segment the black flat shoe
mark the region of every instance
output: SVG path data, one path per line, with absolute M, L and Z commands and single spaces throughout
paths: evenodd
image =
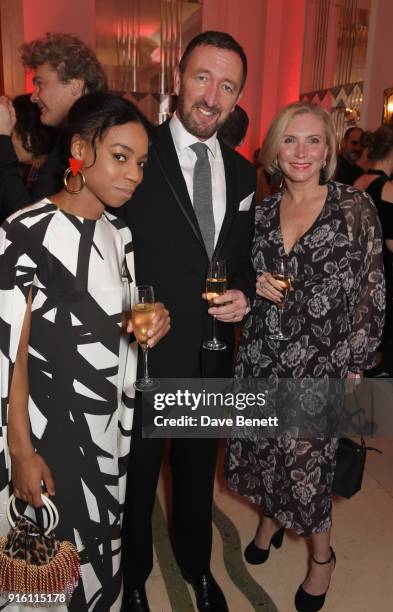
M 130 591 L 126 591 L 124 596 L 123 603 L 122 612 L 150 612 L 150 610 L 144 585 L 142 588 L 135 588 Z
M 210 571 L 197 577 L 191 577 L 184 573 L 182 573 L 184 578 L 194 589 L 198 611 L 203 612 L 229 612 L 228 607 L 223 593 Z
M 329 588 L 329 586 L 326 592 L 320 595 L 312 595 L 308 593 L 303 589 L 303 584 L 298 589 L 295 596 L 295 607 L 298 612 L 317 612 L 322 609 L 324 605 L 327 592 Z M 329 563 L 334 559 L 334 568 L 336 564 L 336 558 L 335 553 L 332 547 L 330 547 L 331 553 L 328 560 L 323 562 L 318 561 L 313 558 L 311 560 L 319 565 L 324 565 Z
M 260 548 L 255 544 L 255 540 L 253 540 L 249 543 L 244 552 L 244 556 L 247 562 L 254 565 L 261 564 L 267 561 L 270 551 L 271 544 L 277 549 L 281 547 L 285 530 L 284 527 L 280 527 L 272 537 L 268 549 L 264 549 Z

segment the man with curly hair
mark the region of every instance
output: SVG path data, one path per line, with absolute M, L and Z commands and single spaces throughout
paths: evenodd
M 22 63 L 28 70 L 32 71 L 34 88 L 30 99 L 39 106 L 41 122 L 45 125 L 57 128 L 61 128 L 71 107 L 78 98 L 87 93 L 106 90 L 107 86 L 105 74 L 93 51 L 74 35 L 63 33 L 48 33 L 43 37 L 22 45 L 20 50 Z M 18 173 L 18 160 L 10 137 L 16 121 L 13 104 L 3 95 L 0 99 L 0 199 L 2 206 L 0 217 L 4 218 L 21 207 L 59 190 L 62 184 L 62 177 L 64 170 L 60 137 L 48 158 L 47 164 L 43 166 L 32 193 L 29 193 Z

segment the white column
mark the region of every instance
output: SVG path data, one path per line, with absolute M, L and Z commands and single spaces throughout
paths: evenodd
M 361 114 L 361 127 L 370 130 L 374 130 L 381 125 L 382 121 L 384 94 L 384 89 L 393 87 L 392 43 L 393 5 L 392 0 L 372 0 L 370 18 L 366 65 L 364 79 L 363 104 Z

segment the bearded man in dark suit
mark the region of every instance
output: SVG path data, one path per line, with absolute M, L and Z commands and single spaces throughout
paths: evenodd
M 171 119 L 156 129 L 143 182 L 123 213 L 133 235 L 137 284 L 153 284 L 157 298 L 165 303 L 171 314 L 172 326 L 170 333 L 149 355 L 150 369 L 156 378 L 231 377 L 234 353 L 234 323 L 242 321 L 254 292 L 255 280 L 250 259 L 250 245 L 254 221 L 255 167 L 241 156 L 218 140 L 216 134 L 240 98 L 247 74 L 247 61 L 243 49 L 229 34 L 211 31 L 200 34 L 190 42 L 175 73 L 174 83 L 178 101 L 177 110 Z M 210 572 L 212 537 L 212 501 L 217 449 L 217 439 L 173 439 L 171 445 L 171 463 L 173 482 L 173 511 L 172 516 L 175 554 L 184 578 L 194 587 L 198 609 L 219 612 L 228 610 L 224 595 Z M 145 592 L 145 582 L 152 568 L 152 543 L 151 518 L 165 440 L 143 438 L 141 432 L 141 407 L 136 401 L 123 536 L 123 562 L 125 591 L 124 612 L 149 610 Z M 210 309 L 203 294 L 209 259 L 226 259 L 229 284 L 226 293 L 215 299 L 215 306 Z M 217 352 L 203 350 L 202 343 L 211 336 L 212 315 L 216 317 L 218 337 L 226 342 L 228 349 Z M 203 212 L 200 208 L 201 200 L 205 207 Z

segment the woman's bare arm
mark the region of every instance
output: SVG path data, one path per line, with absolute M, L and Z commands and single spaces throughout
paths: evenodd
M 29 383 L 28 376 L 28 349 L 31 320 L 31 292 L 30 292 L 23 324 L 20 341 L 14 368 L 11 386 L 8 425 L 8 442 L 11 459 L 13 488 L 15 496 L 36 507 L 42 507 L 41 492 L 41 481 L 44 481 L 47 491 L 50 495 L 54 495 L 54 484 L 50 470 L 40 455 L 35 452 L 31 442 L 28 409 Z
M 385 239 L 385 244 L 388 250 L 392 252 L 393 252 L 393 239 Z
M 393 203 L 393 181 L 389 181 L 384 184 L 381 194 L 382 199 L 386 202 Z

